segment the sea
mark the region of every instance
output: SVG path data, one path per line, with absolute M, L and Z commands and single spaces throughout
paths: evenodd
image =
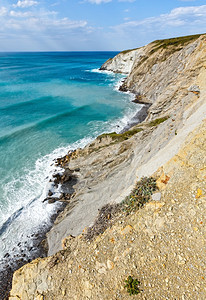
M 103 132 L 121 131 L 141 107 L 132 102 L 132 94 L 119 92 L 118 88 L 125 75 L 99 70 L 100 66 L 108 59 L 115 56 L 117 52 L 63 52 L 29 53 L 0 53 L 0 270 L 6 261 L 22 257 L 26 260 L 35 257 L 35 249 L 33 241 L 36 233 L 51 226 L 51 216 L 60 208 L 58 203 L 49 204 L 43 201 L 52 188 L 50 180 L 53 174 L 61 171 L 55 164 L 55 159 L 64 155 L 69 151 L 85 145 Z M 54 192 L 58 195 L 61 191 L 60 185 Z

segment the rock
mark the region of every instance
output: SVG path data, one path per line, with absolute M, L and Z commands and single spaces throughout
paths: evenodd
M 169 176 L 163 172 L 162 172 L 161 176 L 157 179 L 156 183 L 159 190 L 164 190 L 170 179 L 170 176 Z
M 161 193 L 159 192 L 155 193 L 153 193 L 152 196 L 152 200 L 156 201 L 160 201 L 161 199 Z
M 33 299 L 36 300 L 44 300 L 44 296 L 42 295 L 38 295 Z
M 57 199 L 59 198 L 48 198 L 48 203 L 51 204 L 59 200 Z
M 155 211 L 160 209 L 166 204 L 163 202 L 150 202 L 146 204 L 145 207 L 146 210 L 150 210 Z
M 111 260 L 107 260 L 107 266 L 109 270 L 112 270 L 114 268 L 114 264 Z
M 198 85 L 193 85 L 189 87 L 188 90 L 190 92 L 195 92 L 199 94 L 200 93 L 200 89 Z
M 10 299 L 14 298 L 26 300 L 33 299 L 38 294 L 45 295 L 45 299 L 115 299 L 128 300 L 130 297 L 124 286 L 129 275 L 141 281 L 141 294 L 133 297 L 144 299 L 182 299 L 183 294 L 188 299 L 206 298 L 204 271 L 206 267 L 205 240 L 205 189 L 203 185 L 205 165 L 206 109 L 205 99 L 206 93 L 205 81 L 206 75 L 205 63 L 206 59 L 206 40 L 205 36 L 189 45 L 183 46 L 175 52 L 172 45 L 161 49 L 155 47 L 159 41 L 149 45 L 144 50 L 149 56 L 134 63 L 130 74 L 124 83 L 125 87 L 145 95 L 152 102 L 147 119 L 141 125 L 142 131 L 118 142 L 110 137 L 106 143 L 97 139 L 85 148 L 74 153 L 69 162 L 69 167 L 73 170 L 80 166 L 79 180 L 75 185 L 76 194 L 72 199 L 72 209 L 67 207 L 61 217 L 48 234 L 49 257 L 35 260 L 19 269 L 14 274 Z M 83 228 L 92 226 L 99 208 L 110 202 L 119 203 L 127 197 L 133 189 L 136 176 L 140 180 L 142 176 L 152 176 L 159 179 L 161 198 L 161 202 L 153 199 L 142 208 L 129 214 L 122 212 L 117 216 L 114 223 L 96 238 L 89 242 L 85 241 L 82 232 Z M 190 86 L 195 82 L 199 85 L 201 92 L 198 98 L 185 91 L 185 86 Z M 166 122 L 161 122 L 161 116 L 172 115 Z M 72 233 L 76 238 L 62 240 Z M 155 121 L 160 124 L 151 127 L 150 121 Z M 112 219 L 107 212 L 105 220 Z M 174 135 L 174 130 L 178 130 L 178 136 Z M 123 146 L 126 151 L 119 151 Z M 158 175 L 153 175 L 160 169 Z M 65 297 L 61 291 L 66 291 Z M 62 245 L 65 250 L 60 250 Z
M 197 198 L 197 199 L 201 197 L 202 195 L 202 190 L 198 188 L 197 191 L 195 198 Z
M 124 235 L 131 234 L 134 230 L 134 229 L 131 225 L 127 225 L 127 226 L 123 228 L 120 232 L 123 236 Z
M 96 269 L 98 272 L 98 273 L 102 274 L 106 274 L 106 267 L 105 263 L 99 263 L 97 260 L 96 265 Z
M 53 192 L 49 190 L 48 195 L 49 197 L 53 195 Z
M 164 217 L 160 217 L 155 220 L 154 224 L 158 230 L 160 229 L 164 226 L 165 222 L 165 218 Z
M 130 72 L 133 66 L 134 62 L 141 60 L 144 54 L 144 47 L 140 48 L 121 52 L 112 59 L 107 60 L 100 68 L 100 70 L 106 70 L 118 73 L 126 73 L 126 74 Z

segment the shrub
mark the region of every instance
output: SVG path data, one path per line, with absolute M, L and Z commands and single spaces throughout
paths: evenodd
M 126 284 L 125 287 L 126 288 L 128 293 L 131 295 L 135 295 L 140 293 L 140 289 L 139 288 L 140 282 L 136 279 L 135 279 L 130 276 L 125 281 Z
M 148 125 L 150 127 L 156 126 L 166 121 L 169 117 L 170 116 L 165 116 L 165 117 L 154 119 L 156 120 L 151 121 Z
M 122 204 L 123 206 L 123 210 L 124 210 L 128 213 L 135 211 L 142 207 L 143 205 L 149 201 L 150 197 L 155 190 L 157 189 L 156 184 L 156 180 L 152 177 L 146 178 L 148 177 L 144 177 L 138 182 L 137 182 L 136 186 L 130 195 L 124 200 Z

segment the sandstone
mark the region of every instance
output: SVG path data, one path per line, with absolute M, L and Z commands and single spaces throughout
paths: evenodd
M 149 210 L 153 210 L 154 211 L 162 208 L 165 204 L 164 202 L 158 202 L 160 203 L 156 202 L 150 202 L 146 204 L 145 208 Z
M 165 218 L 164 217 L 160 217 L 156 219 L 154 223 L 157 229 L 159 230 L 160 229 L 164 226 L 165 222 Z
M 123 235 L 131 234 L 132 233 L 134 229 L 131 225 L 128 225 L 119 232 Z
M 109 270 L 112 270 L 114 268 L 114 264 L 111 260 L 107 260 L 107 266 Z

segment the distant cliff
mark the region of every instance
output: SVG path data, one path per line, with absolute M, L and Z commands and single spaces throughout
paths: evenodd
M 144 55 L 144 47 L 141 48 L 139 48 L 130 50 L 126 50 L 116 55 L 113 59 L 111 58 L 106 61 L 101 67 L 100 70 L 104 70 L 111 71 L 117 73 L 122 73 L 129 74 L 133 66 L 134 62 L 140 61 L 141 59 Z
M 41 300 L 74 299 L 78 300 L 91 299 L 130 299 L 124 281 L 130 276 L 140 281 L 140 292 L 134 299 L 206 299 L 205 283 L 206 255 L 204 250 L 206 235 L 205 219 L 206 199 L 206 130 L 206 35 L 200 35 L 157 41 L 139 49 L 124 51 L 106 62 L 101 69 L 117 72 L 129 73 L 120 90 L 135 92 L 137 102 L 150 104 L 147 118 L 141 123 L 136 125 L 126 132 L 120 134 L 112 133 L 101 135 L 83 149 L 79 149 L 59 160 L 65 171 L 71 170 L 77 181 L 74 186 L 75 192 L 67 207 L 48 234 L 48 252 L 50 257 L 33 261 L 15 272 L 10 299 L 36 299 Z M 153 185 L 151 175 L 156 185 L 156 189 L 150 189 Z M 141 181 L 141 177 L 147 177 L 148 181 Z

